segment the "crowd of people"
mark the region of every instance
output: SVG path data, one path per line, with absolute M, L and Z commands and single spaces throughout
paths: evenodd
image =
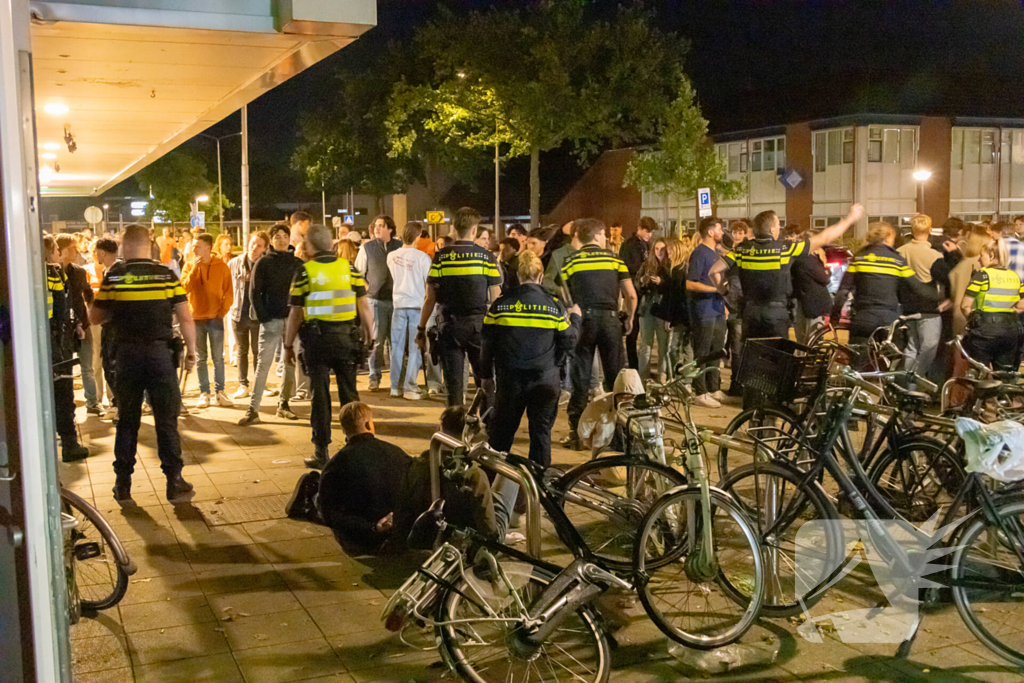
M 120 236 L 62 235 L 46 238 L 58 432 L 66 462 L 89 455 L 77 440 L 70 372 L 55 369 L 78 354 L 88 414 L 117 410 L 115 498 L 128 501 L 140 416 L 152 410 L 170 500 L 187 496 L 191 487 L 183 480 L 176 420 L 182 411 L 178 367 L 198 365 L 199 409 L 249 399 L 240 426 L 259 424 L 263 396 L 277 394 L 277 417 L 298 420 L 291 403 L 308 396 L 314 454 L 305 464 L 324 473 L 318 480 L 319 518 L 372 546 L 394 526 L 395 507 L 346 503 L 334 486 L 369 492 L 403 487 L 409 463 L 396 457 L 380 473 L 357 463 L 371 447 L 372 417 L 358 396 L 356 370 L 366 364 L 371 392 L 380 390 L 389 367 L 390 396 L 410 400 L 443 395 L 450 410 L 464 407 L 470 377 L 483 394 L 489 440 L 499 451 L 510 448 L 526 414 L 530 458 L 546 466 L 551 460 L 551 434 L 560 405 L 566 405 L 570 431 L 561 444 L 580 449 L 579 420 L 596 393 L 611 391 L 620 370 L 632 367 L 644 381 L 670 379 L 678 362 L 725 352 L 736 369 L 745 338 L 789 337 L 804 341 L 818 324 L 844 322 L 849 298 L 849 341 L 857 344 L 901 315 L 911 315 L 904 367 L 939 378 L 956 370 L 941 354 L 942 340 L 961 333 L 972 356 L 1001 370 L 1020 367 L 1021 339 L 1024 216 L 1014 222 L 968 225 L 951 217 L 937 234 L 928 215 L 913 216 L 909 236 L 884 223 L 870 223 L 863 247 L 852 256 L 835 296 L 828 290 L 832 277 L 823 250 L 859 221 L 864 211 L 855 204 L 845 219 L 816 233 L 781 221 L 772 210 L 729 224 L 713 216 L 701 220 L 693 236 L 668 236 L 647 216 L 623 242 L 621 228 L 592 218 L 532 229 L 515 223 L 499 241 L 470 207 L 454 212 L 450 233 L 434 239 L 419 221 L 399 228 L 388 215 L 373 220 L 370 239 L 346 227 L 336 235 L 301 211 L 266 231 L 252 233 L 242 253 L 234 255 L 229 236 L 186 231 L 176 238 L 167 227 L 155 238 L 145 226 L 129 225 Z M 743 391 L 735 382 L 723 391 L 717 360 L 694 383 L 697 405 L 715 408 Z M 331 459 L 331 375 L 336 381 L 347 446 L 334 457 L 359 449 L 348 469 Z M 225 384 L 225 333 L 238 371 L 238 388 L 229 398 Z M 362 522 L 355 523 L 333 508 L 348 506 Z M 275 362 L 281 385 L 267 389 Z M 504 481 L 498 504 L 515 494 Z M 508 515 L 499 514 L 494 529 L 503 530 Z M 369 481 L 387 471 L 387 482 Z

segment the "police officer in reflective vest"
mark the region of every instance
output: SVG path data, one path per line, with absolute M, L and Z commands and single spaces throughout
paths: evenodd
M 890 325 L 900 316 L 900 303 L 914 302 L 913 310 L 920 310 L 925 302 L 933 306 L 939 301 L 937 284 L 920 282 L 904 257 L 893 248 L 895 240 L 895 230 L 887 223 L 877 222 L 870 225 L 866 240 L 868 245 L 855 255 L 845 273 L 833 304 L 832 319 L 838 320 L 849 293 L 853 291 L 849 339 L 851 344 L 865 343 L 878 328 Z
M 560 367 L 564 358 L 572 351 L 578 339 L 581 319 L 579 305 L 574 305 L 568 312 L 543 289 L 544 268 L 540 258 L 530 251 L 519 254 L 518 273 L 520 285 L 496 300 L 491 306 L 484 320 L 482 365 L 488 377 L 493 366 L 495 377 L 495 394 L 494 413 L 489 430 L 489 444 L 503 453 L 511 448 L 525 410 L 528 419 L 530 459 L 546 467 L 550 465 L 551 430 L 556 418 L 560 393 Z
M 123 230 L 122 251 L 125 260 L 117 262 L 108 269 L 89 312 L 90 323 L 95 325 L 108 324 L 114 329 L 116 375 L 119 418 L 114 446 L 116 482 L 114 488 L 114 499 L 122 504 L 131 500 L 131 479 L 135 463 L 143 397 L 147 391 L 152 409 L 161 468 L 167 478 L 166 497 L 172 503 L 188 501 L 194 488 L 180 475 L 183 466 L 177 423 L 181 402 L 177 371 L 183 349 L 174 340 L 172 321 L 176 315 L 187 354 L 184 360 L 188 368 L 194 367 L 196 357 L 195 328 L 184 290 L 172 271 L 151 259 L 151 246 L 148 229 L 140 225 L 129 225 Z
M 426 328 L 436 305 L 440 307 L 437 330 L 441 354 L 440 362 L 449 406 L 461 405 L 464 401 L 464 364 L 467 356 L 474 375 L 481 384 L 485 375 L 481 362 L 483 320 L 489 304 L 499 296 L 502 279 L 494 254 L 473 243 L 481 216 L 475 209 L 464 207 L 455 212 L 452 229 L 458 239 L 455 243 L 440 250 L 435 255 L 427 278 L 427 289 L 415 343 L 426 353 Z
M 61 441 L 61 453 L 63 462 L 73 462 L 89 456 L 89 450 L 78 442 L 75 407 L 71 360 L 74 353 L 73 331 L 70 302 L 67 295 L 63 270 L 59 264 L 59 249 L 55 239 L 50 236 L 44 236 L 47 280 L 47 312 L 50 330 L 51 356 L 54 367 L 54 397 L 55 427 Z
M 579 250 L 569 255 L 561 271 L 561 276 L 573 303 L 580 307 L 582 316 L 580 337 L 572 359 L 570 373 L 572 389 L 567 411 L 570 429 L 569 435 L 561 443 L 572 450 L 580 448 L 577 427 L 587 402 L 595 352 L 599 351 L 604 375 L 604 389 L 610 392 L 623 363 L 623 335 L 629 335 L 637 303 L 637 296 L 627 267 L 619 257 L 606 250 L 606 225 L 598 219 L 583 219 L 573 222 L 573 230 L 581 245 Z M 619 296 L 625 300 L 625 319 L 620 323 Z
M 744 241 L 711 268 L 709 277 L 720 289 L 729 269 L 738 269 L 743 296 L 743 339 L 778 337 L 787 337 L 790 324 L 787 301 L 791 289 L 790 266 L 794 257 L 814 251 L 838 238 L 862 216 L 863 208 L 855 203 L 847 216 L 836 224 L 802 240 L 787 243 L 779 239 L 781 226 L 777 214 L 771 210 L 759 213 L 753 220 L 753 238 Z
M 1024 288 L 1017 274 L 1008 268 L 1009 260 L 1009 248 L 1005 241 L 1000 240 L 987 243 L 980 255 L 981 270 L 976 271 L 960 304 L 963 314 L 969 321 L 967 334 L 964 340 L 964 348 L 972 358 L 999 371 L 1016 371 L 1021 343 L 1021 331 L 1019 313 L 1024 312 Z
M 305 253 L 315 255 L 296 271 L 292 285 L 290 308 L 285 335 L 286 362 L 294 363 L 294 342 L 297 334 L 302 342 L 304 368 L 312 388 L 311 416 L 312 440 L 315 446 L 314 456 L 305 460 L 307 467 L 321 470 L 328 462 L 328 446 L 331 442 L 332 406 L 330 396 L 330 377 L 333 372 L 337 382 L 340 406 L 358 400 L 356 373 L 362 347 L 357 324 L 357 311 L 364 341 L 371 339 L 373 313 L 368 301 L 363 277 L 350 262 L 334 255 L 332 230 L 323 225 L 311 225 L 304 238 Z

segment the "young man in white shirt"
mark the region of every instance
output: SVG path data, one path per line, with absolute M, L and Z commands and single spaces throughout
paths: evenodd
M 406 224 L 402 234 L 402 247 L 387 254 L 386 261 L 393 283 L 392 294 L 393 310 L 391 330 L 392 363 L 390 372 L 392 397 L 404 396 L 407 400 L 418 400 L 422 397 L 417 381 L 421 360 L 420 350 L 415 342 L 416 331 L 425 297 L 427 279 L 431 265 L 431 258 L 415 246 L 423 229 L 422 224 L 414 221 Z M 404 374 L 405 378 L 404 389 L 402 382 L 402 363 L 403 349 L 407 350 L 408 358 Z

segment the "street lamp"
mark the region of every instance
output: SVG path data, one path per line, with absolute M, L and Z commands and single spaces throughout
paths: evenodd
M 932 175 L 931 171 L 920 169 L 913 173 L 913 177 L 917 183 L 917 213 L 924 213 L 924 184 Z
M 223 136 L 218 137 L 209 135 L 204 133 L 199 134 L 200 137 L 204 137 L 210 139 L 215 140 L 217 148 L 218 189 L 222 198 L 223 196 L 223 191 L 221 165 L 221 156 L 220 141 L 226 139 L 237 136 L 243 136 L 242 132 L 238 132 Z M 223 202 L 221 200 L 219 212 L 219 230 L 223 233 L 224 229 Z
M 108 221 L 108 214 L 109 204 L 106 203 L 102 205 L 102 206 L 104 213 L 104 227 L 105 227 Z

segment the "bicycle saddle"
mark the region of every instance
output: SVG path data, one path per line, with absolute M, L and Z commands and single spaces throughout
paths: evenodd
M 888 383 L 887 389 L 896 399 L 900 403 L 904 405 L 908 405 L 912 404 L 922 406 L 928 405 L 932 401 L 932 397 L 926 393 L 907 389 L 895 383 Z

